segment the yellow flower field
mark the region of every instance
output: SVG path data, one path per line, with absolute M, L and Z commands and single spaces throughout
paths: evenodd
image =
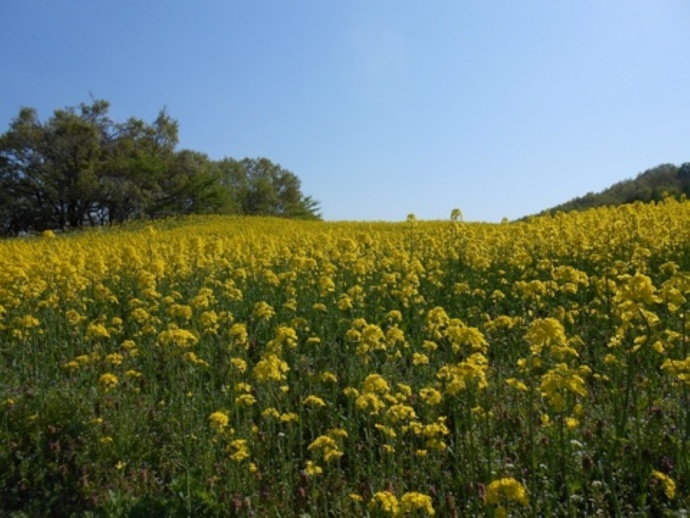
M 638 204 L 496 224 L 466 223 L 455 210 L 448 221 L 361 222 L 333 223 L 228 217 L 199 217 L 70 234 L 46 235 L 0 241 L 0 513 L 59 514 L 238 516 L 354 516 L 659 515 L 679 513 L 690 508 L 690 305 L 690 202 L 668 200 L 658 204 Z

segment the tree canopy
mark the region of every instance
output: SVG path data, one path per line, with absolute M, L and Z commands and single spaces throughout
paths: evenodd
M 178 150 L 178 123 L 163 109 L 151 124 L 133 117 L 123 122 L 116 122 L 109 117 L 109 102 L 94 99 L 92 103 L 56 110 L 48 120 L 41 122 L 34 108 L 22 108 L 5 133 L 0 136 L 0 235 L 11 235 L 35 231 L 79 228 L 85 226 L 118 223 L 141 218 L 156 218 L 174 215 L 214 213 L 256 215 L 309 219 L 320 219 L 318 202 L 302 193 L 300 180 L 296 175 L 265 158 L 235 160 L 229 157 L 213 161 L 204 153 L 186 149 Z
M 627 204 L 639 201 L 644 202 L 660 201 L 667 196 L 678 198 L 683 195 L 690 198 L 690 162 L 678 166 L 671 164 L 662 164 L 638 174 L 636 178 L 622 181 L 614 184 L 610 187 L 598 193 L 590 192 L 583 196 L 575 198 L 565 203 L 544 211 L 542 214 L 587 209 L 602 206 Z

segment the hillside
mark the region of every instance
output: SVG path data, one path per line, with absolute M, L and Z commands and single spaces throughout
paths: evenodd
M 690 197 L 690 161 L 679 166 L 668 164 L 663 164 L 638 174 L 636 178 L 621 181 L 598 193 L 590 192 L 581 197 L 577 197 L 567 202 L 544 211 L 540 214 L 554 213 L 559 211 L 566 212 L 610 205 L 619 205 L 640 201 L 645 202 L 658 201 L 667 196 L 678 198 L 683 194 Z

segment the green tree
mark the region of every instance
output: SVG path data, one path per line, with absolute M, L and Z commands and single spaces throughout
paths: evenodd
M 235 213 L 300 218 L 319 218 L 317 202 L 301 192 L 299 180 L 296 175 L 265 158 L 238 161 L 228 158 L 214 162 L 202 153 L 190 150 L 175 151 L 178 141 L 178 123 L 163 109 L 151 124 L 134 117 L 118 124 L 108 116 L 109 102 L 95 99 L 91 104 L 56 110 L 46 122 L 40 122 L 34 109 L 22 108 L 5 133 L 0 136 L 0 233 L 5 235 L 48 229 L 78 228 L 84 225 L 119 223 L 136 218 L 153 218 L 179 214 L 206 213 Z

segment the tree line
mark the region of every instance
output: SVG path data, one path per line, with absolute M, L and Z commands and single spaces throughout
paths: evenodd
M 545 211 L 542 214 L 580 210 L 603 206 L 627 204 L 639 201 L 645 203 L 662 200 L 668 196 L 679 198 L 683 195 L 690 199 L 690 161 L 679 166 L 672 164 L 662 164 L 638 174 L 635 178 L 621 181 L 598 193 L 591 192 Z
M 204 153 L 186 149 L 178 150 L 178 123 L 163 109 L 151 124 L 133 117 L 123 122 L 113 121 L 109 115 L 109 102 L 93 99 L 92 103 L 56 110 L 48 120 L 41 122 L 34 108 L 21 108 L 18 115 L 0 137 L 0 235 L 12 235 L 49 229 L 60 230 L 125 222 L 130 220 L 192 214 L 237 214 L 309 219 L 320 219 L 318 202 L 302 193 L 300 180 L 296 175 L 265 158 L 212 160 Z

